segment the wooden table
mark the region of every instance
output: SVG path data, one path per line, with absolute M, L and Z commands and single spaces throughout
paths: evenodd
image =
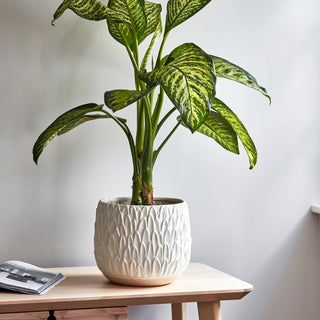
M 252 285 L 203 264 L 191 263 L 183 275 L 178 279 L 169 285 L 157 287 L 130 287 L 113 284 L 106 280 L 96 267 L 82 267 L 60 268 L 53 269 L 64 274 L 68 278 L 44 295 L 27 295 L 0 290 L 0 320 L 19 319 L 47 319 L 49 309 L 53 315 L 53 311 L 57 320 L 62 319 L 128 319 L 127 306 L 154 304 L 172 304 L 172 320 L 180 320 L 187 319 L 187 302 L 197 302 L 200 320 L 221 320 L 220 305 L 220 300 L 229 300 L 240 299 L 253 290 Z M 101 314 L 105 312 L 110 313 L 109 317 Z M 18 318 L 16 313 L 20 313 Z

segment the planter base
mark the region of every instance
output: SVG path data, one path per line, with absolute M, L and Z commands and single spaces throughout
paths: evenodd
M 160 286 L 167 285 L 173 282 L 178 276 L 169 277 L 155 278 L 154 279 L 150 278 L 146 278 L 146 279 L 142 278 L 126 277 L 112 276 L 108 275 L 108 279 L 112 282 L 118 284 L 130 286 L 140 286 L 145 287 Z

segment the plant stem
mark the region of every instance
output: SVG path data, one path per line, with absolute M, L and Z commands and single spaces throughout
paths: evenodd
M 128 137 L 134 165 L 132 203 L 139 204 L 141 200 L 143 204 L 153 204 L 153 185 L 152 172 L 155 159 L 154 160 L 153 144 L 156 133 L 159 128 L 158 123 L 163 103 L 164 91 L 160 89 L 156 105 L 153 111 L 153 93 L 149 96 L 144 97 L 143 99 L 137 102 L 137 122 L 136 145 L 134 145 L 132 136 L 126 125 L 118 122 L 122 126 Z M 139 62 L 138 40 L 137 35 L 133 28 L 132 32 L 133 43 L 130 46 L 126 38 L 119 29 L 134 69 L 135 86 L 137 91 L 146 89 L 146 85 L 138 77 L 140 73 Z M 160 64 L 163 48 L 168 34 L 167 32 L 163 38 L 157 59 L 156 66 Z M 145 68 L 151 49 L 156 37 L 155 35 L 145 55 L 141 66 Z M 155 154 L 157 156 L 160 150 L 176 129 L 176 127 L 173 131 L 161 145 Z M 171 112 L 160 122 L 160 127 L 169 116 L 173 112 Z
M 158 129 L 158 123 L 162 107 L 163 103 L 164 95 L 164 91 L 161 87 L 160 90 L 157 100 L 152 116 L 152 132 L 153 138 L 155 137 L 157 129 Z
M 139 68 L 139 64 L 137 59 L 136 56 L 133 55 L 126 37 L 123 34 L 119 27 L 118 26 L 118 30 L 125 44 L 126 50 L 130 58 L 132 64 L 134 68 L 135 72 L 140 72 Z
M 132 196 L 131 204 L 153 204 L 152 172 L 153 138 L 151 133 L 152 127 L 150 114 L 152 107 L 148 96 L 143 99 L 137 102 L 137 122 L 136 145 L 136 154 L 140 170 L 138 176 L 133 175 Z M 133 43 L 131 49 L 137 66 L 139 66 L 139 62 L 138 41 L 136 33 L 133 30 Z M 136 90 L 145 90 L 146 88 L 145 84 L 138 77 L 140 71 L 139 67 L 135 69 L 135 82 Z
M 155 136 L 156 136 L 162 126 L 165 122 L 171 115 L 176 109 L 174 106 L 162 119 L 159 123 L 157 127 L 155 132 Z
M 158 67 L 160 63 L 162 55 L 162 50 L 163 52 L 164 45 L 169 34 L 169 32 L 167 32 L 164 36 L 162 41 L 161 44 L 158 55 L 156 63 L 156 67 Z
M 177 129 L 181 123 L 181 120 L 180 120 L 171 131 L 161 144 L 158 149 L 154 151 L 153 158 L 153 162 L 152 166 L 154 166 L 156 160 L 161 150 L 168 141 L 173 134 Z
M 152 126 L 152 122 L 149 108 L 146 97 L 143 101 L 145 109 L 146 122 L 145 139 L 145 145 L 141 161 L 142 173 L 142 203 L 149 205 L 153 204 L 153 180 L 152 176 L 153 162 L 153 143 Z
M 122 129 L 125 133 L 127 137 L 129 143 L 133 164 L 133 178 L 132 176 L 133 184 L 132 199 L 132 203 L 137 204 L 141 204 L 142 202 L 141 195 L 142 189 L 142 185 L 140 177 L 141 177 L 141 167 L 136 150 L 133 137 L 129 128 L 123 121 L 121 121 L 116 117 L 115 117 L 110 113 L 105 110 L 100 110 L 114 120 Z
M 118 118 L 113 116 L 112 114 L 105 110 L 101 110 L 102 112 L 106 114 L 111 118 L 122 128 L 126 135 L 128 139 L 129 144 L 133 162 L 134 166 L 134 170 L 138 172 L 139 174 L 139 166 L 137 160 L 138 160 L 136 152 L 136 150 L 133 137 L 129 128 L 124 122 L 119 120 Z
M 145 124 L 144 117 L 145 119 L 144 109 L 141 105 L 140 100 L 137 104 L 137 123 L 136 142 L 137 153 L 140 159 L 141 156 L 143 151 L 144 141 L 144 133 L 145 127 L 144 122 Z

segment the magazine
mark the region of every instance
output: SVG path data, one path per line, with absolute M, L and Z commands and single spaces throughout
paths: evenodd
M 47 292 L 55 286 L 66 278 L 60 273 L 56 272 L 46 269 L 35 266 L 25 262 L 17 261 L 11 260 L 13 261 L 7 261 L 1 264 L 0 265 L 0 288 L 2 288 L 23 293 L 30 294 L 43 294 Z

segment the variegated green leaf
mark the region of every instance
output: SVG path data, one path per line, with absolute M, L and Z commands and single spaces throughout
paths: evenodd
M 153 47 L 157 40 L 160 36 L 162 32 L 162 28 L 161 19 L 159 19 L 158 26 L 157 26 L 153 36 L 151 40 L 148 48 L 145 53 L 144 57 L 141 64 L 141 70 L 145 70 L 147 65 L 148 60 L 151 53 Z
M 107 115 L 97 114 L 94 115 L 82 115 L 74 119 L 67 123 L 64 127 L 57 135 L 59 136 L 66 133 L 80 125 L 88 121 L 99 119 L 111 118 Z
M 107 21 L 109 32 L 114 39 L 123 45 L 125 45 L 126 44 L 124 38 L 127 42 L 130 46 L 131 45 L 133 41 L 132 34 L 130 26 L 130 24 L 125 23 L 121 23 L 113 21 L 111 17 L 112 17 L 113 13 L 110 9 L 108 16 Z
M 166 18 L 165 35 L 172 29 L 178 25 L 182 23 L 191 17 L 199 11 L 212 0 L 169 0 L 167 4 L 167 13 Z
M 91 20 L 99 21 L 100 20 L 106 19 L 108 10 L 107 6 L 97 0 L 64 0 L 62 3 L 54 13 L 54 18 L 51 23 L 54 24 L 54 21 L 58 19 L 63 14 L 66 9 L 70 9 L 74 12 L 79 16 L 86 19 Z
M 37 163 L 39 157 L 44 149 L 50 142 L 53 138 L 62 132 L 66 132 L 65 129 L 69 127 L 70 123 L 74 123 L 75 120 L 80 118 L 87 114 L 87 113 L 94 112 L 102 110 L 103 105 L 98 105 L 94 103 L 89 103 L 72 109 L 64 113 L 60 116 L 45 130 L 41 134 L 38 138 L 34 145 L 33 150 L 33 158 L 35 163 Z
M 129 25 L 127 26 L 131 26 L 131 22 L 130 17 L 128 14 L 124 14 L 120 12 L 119 12 L 118 8 L 112 9 L 109 8 L 108 14 L 107 15 L 107 19 L 110 20 L 115 23 L 123 23 Z
M 227 150 L 237 154 L 239 154 L 238 141 L 236 133 L 232 127 L 218 112 L 211 110 L 208 116 L 201 126 L 196 131 L 199 132 L 207 136 L 212 138 Z
M 129 105 L 139 100 L 145 96 L 153 90 L 155 88 L 151 88 L 153 89 L 141 91 L 129 90 L 123 90 L 121 89 L 109 91 L 105 92 L 105 93 L 104 97 L 106 106 L 108 107 L 114 112 L 124 108 Z
M 257 161 L 257 151 L 253 141 L 247 131 L 245 127 L 234 112 L 226 105 L 219 99 L 215 98 L 212 104 L 212 108 L 221 114 L 229 123 L 233 129 L 239 137 L 247 153 L 249 159 L 250 165 L 250 170 L 254 167 Z
M 215 85 L 216 79 L 211 59 L 204 51 L 194 44 L 190 43 L 186 43 L 174 49 L 166 60 L 166 64 L 162 67 L 148 74 L 141 75 L 141 79 L 151 85 L 157 83 L 162 87 L 171 101 L 179 111 L 183 121 L 189 129 L 193 132 L 201 125 L 208 115 L 215 95 Z
M 147 1 L 145 3 L 145 9 L 147 20 L 147 25 L 145 30 L 141 35 L 138 40 L 140 44 L 148 35 L 160 30 L 160 35 L 162 30 L 161 25 L 161 12 L 162 8 L 160 4 L 155 3 Z M 159 29 L 159 25 L 160 23 L 160 27 Z
M 217 76 L 229 79 L 240 83 L 245 85 L 258 91 L 268 98 L 271 104 L 271 97 L 267 93 L 266 89 L 260 86 L 255 78 L 248 72 L 242 68 L 222 58 L 210 55 L 213 60 L 216 71 Z
M 108 25 L 110 34 L 118 41 L 124 45 L 124 42 L 120 33 L 119 28 L 125 35 L 129 35 L 128 42 L 130 46 L 132 42 L 132 38 L 129 31 L 131 31 L 136 35 L 138 39 L 142 38 L 146 29 L 147 25 L 147 18 L 145 8 L 145 4 L 144 0 L 110 0 L 108 3 L 108 8 L 111 9 L 107 17 Z

